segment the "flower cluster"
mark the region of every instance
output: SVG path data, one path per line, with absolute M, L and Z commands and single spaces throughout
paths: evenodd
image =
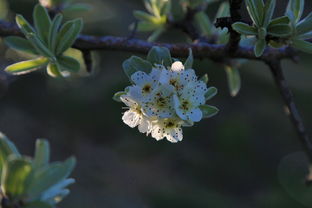
M 122 118 L 123 122 L 132 128 L 137 127 L 141 133 L 151 134 L 151 136 L 157 140 L 165 138 L 169 141 L 174 143 L 182 140 L 183 136 L 182 131 L 182 126 L 192 126 L 194 122 L 198 122 L 205 117 L 210 117 L 216 114 L 218 109 L 212 106 L 205 105 L 206 100 L 212 97 L 216 92 L 215 87 L 207 88 L 205 81 L 197 78 L 195 71 L 187 66 L 188 64 L 183 65 L 181 61 L 176 61 L 168 66 L 159 63 L 165 63 L 165 61 L 158 60 L 155 61 L 147 59 L 152 62 L 149 63 L 144 60 L 145 65 L 151 64 L 151 69 L 147 71 L 142 69 L 143 64 L 136 64 L 132 63 L 132 67 L 136 65 L 139 69 L 132 72 L 129 77 L 133 85 L 127 87 L 125 91 L 118 94 L 118 98 L 127 106 L 128 110 L 124 113 Z M 148 57 L 163 57 L 164 50 L 168 54 L 167 48 L 153 48 Z M 193 59 L 191 53 L 187 62 Z M 136 61 L 144 61 L 136 58 Z M 171 56 L 168 63 L 171 63 Z M 154 56 L 150 55 L 154 52 Z M 134 61 L 132 57 L 132 62 Z

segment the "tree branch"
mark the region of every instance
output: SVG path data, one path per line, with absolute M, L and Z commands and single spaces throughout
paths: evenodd
M 267 61 L 285 59 L 293 59 L 295 55 L 294 51 L 288 47 L 277 49 L 267 48 L 263 55 L 259 58 L 255 57 L 252 47 L 238 47 L 236 51 L 232 53 L 227 53 L 227 45 L 213 44 L 203 42 L 188 44 L 181 44 L 159 43 L 153 43 L 138 39 L 130 39 L 126 37 L 104 36 L 98 36 L 80 35 L 76 41 L 73 47 L 82 51 L 87 50 L 91 51 L 94 50 L 110 50 L 127 51 L 137 53 L 147 54 L 150 49 L 154 46 L 160 46 L 167 47 L 171 52 L 173 56 L 183 58 L 188 58 L 189 48 L 193 49 L 194 58 L 209 58 L 217 61 L 221 61 L 225 58 L 243 58 L 253 60 Z M 4 37 L 14 35 L 19 36 L 23 36 L 23 35 L 15 24 L 9 23 L 4 21 L 0 21 L 0 37 Z
M 309 159 L 311 164 L 312 164 L 312 143 L 307 133 L 303 123 L 302 119 L 298 110 L 295 104 L 293 96 L 291 91 L 286 81 L 282 70 L 281 63 L 280 61 L 276 61 L 272 60 L 273 61 L 267 62 L 267 63 L 270 68 L 274 78 L 276 84 L 282 96 L 287 107 L 287 113 L 296 129 L 297 133 L 305 151 Z

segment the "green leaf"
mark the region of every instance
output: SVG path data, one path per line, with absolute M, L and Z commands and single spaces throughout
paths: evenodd
M 121 96 L 127 94 L 126 92 L 122 91 L 115 93 L 113 97 L 113 101 L 114 100 L 118 102 L 122 102 L 120 98 Z
M 289 2 L 287 8 L 287 12 L 289 11 L 293 11 L 292 12 L 294 16 L 296 24 L 301 18 L 304 10 L 304 0 L 289 0 Z
M 287 24 L 275 24 L 273 25 L 268 28 L 268 34 L 273 36 L 280 37 L 286 37 L 290 35 L 291 33 L 291 29 L 289 25 Z
M 311 39 L 312 37 L 312 31 L 307 33 L 297 36 L 299 37 L 296 38 L 304 40 L 307 39 Z
M 261 22 L 262 24 L 261 17 L 261 13 L 264 11 L 260 12 L 262 11 L 259 11 L 263 9 L 263 7 L 261 8 L 257 8 L 253 0 L 245 0 L 245 1 L 247 8 L 249 14 L 253 22 L 257 27 L 261 27 L 262 26 Z
M 200 81 L 202 81 L 207 84 L 209 80 L 208 74 L 203 75 L 200 79 Z
M 266 41 L 263 39 L 258 39 L 256 42 L 254 49 L 254 52 L 256 57 L 260 57 L 263 53 L 266 47 Z
M 143 21 L 152 22 L 154 23 L 155 17 L 147 13 L 142 11 L 137 10 L 133 12 L 134 17 L 138 19 L 139 20 Z
M 213 106 L 207 105 L 201 105 L 200 107 L 200 111 L 201 110 L 203 114 L 203 118 L 209 118 L 215 116 L 219 111 L 219 109 Z
M 36 50 L 29 41 L 23 38 L 16 36 L 9 36 L 11 37 L 6 37 L 4 40 L 6 45 L 15 50 L 21 51 L 23 52 L 32 54 L 36 55 L 39 53 Z
M 289 24 L 290 21 L 288 16 L 284 16 L 276 18 L 272 20 L 271 19 L 270 25 L 269 23 L 268 27 L 272 26 L 276 24 Z
M 296 28 L 297 32 L 299 35 L 302 34 L 309 32 L 311 32 L 312 30 L 312 11 L 308 16 L 299 22 Z
M 63 71 L 78 72 L 80 69 L 80 65 L 79 61 L 74 58 L 67 56 L 61 56 L 57 58 L 57 60 L 59 64 L 61 71 Z
M 137 26 L 137 30 L 140 32 L 148 32 L 153 31 L 159 28 L 159 25 L 149 22 L 144 21 L 140 21 Z M 133 28 L 133 24 L 130 28 L 132 29 Z
M 264 8 L 265 6 L 263 0 L 252 0 L 253 4 L 256 9 L 258 18 L 259 18 L 260 22 L 261 24 L 262 22 L 261 26 L 263 26 L 263 22 L 265 14 Z
M 230 16 L 230 7 L 229 2 L 222 2 L 224 3 L 220 3 L 222 4 L 220 5 L 216 15 L 216 18 L 225 17 Z
M 42 168 L 48 165 L 49 160 L 50 156 L 50 151 L 49 142 L 46 140 L 42 139 L 38 139 L 36 142 L 36 148 L 33 163 L 33 168 L 36 169 Z
M 51 20 L 47 11 L 44 7 L 39 4 L 37 4 L 34 9 L 33 16 L 34 23 L 37 33 L 38 34 L 40 39 L 45 43 L 48 43 L 48 37 L 49 31 L 51 24 Z
M 50 28 L 49 27 L 48 44 L 49 48 L 54 54 L 56 51 L 56 45 L 57 37 L 57 33 L 62 21 L 63 17 L 63 15 L 59 14 L 53 19 L 53 21 Z
M 194 17 L 194 20 L 202 35 L 205 36 L 211 35 L 213 32 L 214 27 L 212 23 L 209 18 L 205 12 L 201 11 L 201 12 L 196 13 Z
M 48 63 L 48 59 L 44 57 L 40 57 L 35 59 L 21 62 L 11 65 L 7 67 L 6 67 L 5 71 L 12 74 L 16 75 L 25 74 L 33 71 L 36 70 L 45 65 Z
M 265 14 L 263 18 L 263 27 L 267 27 L 269 25 L 270 21 L 272 18 L 274 11 L 274 10 L 276 6 L 276 0 L 267 0 L 265 4 L 264 10 Z
M 16 15 L 16 22 L 18 26 L 24 34 L 26 37 L 27 35 L 27 34 L 31 33 L 35 33 L 34 29 L 32 27 L 28 21 L 21 15 Z
M 138 71 L 142 71 L 148 73 L 152 70 L 152 66 L 150 62 L 147 61 L 142 59 L 142 58 L 135 56 L 133 56 L 123 62 L 122 66 L 125 73 L 131 81 L 131 75 Z
M 226 66 L 225 69 L 227 76 L 228 84 L 230 93 L 233 97 L 237 95 L 240 90 L 241 86 L 241 81 L 240 74 L 238 69 L 230 66 Z
M 77 20 L 70 21 L 64 24 L 59 33 L 57 39 L 57 50 L 56 50 L 58 55 L 62 53 L 72 46 L 82 29 L 83 25 L 82 19 L 75 19 Z
M 90 4 L 82 3 L 74 3 L 76 4 L 72 4 L 68 6 L 63 9 L 63 12 L 67 13 L 68 12 L 83 12 L 88 11 L 92 9 L 92 6 Z
M 312 53 L 312 43 L 302 40 L 300 40 L 296 39 L 298 40 L 293 40 L 293 47 L 307 53 Z
M 52 77 L 60 77 L 62 76 L 59 64 L 58 63 L 54 63 L 50 62 L 47 67 L 47 73 Z
M 209 100 L 215 96 L 218 92 L 217 88 L 213 87 L 209 87 L 206 93 L 205 92 L 205 97 L 206 101 Z
M 192 69 L 194 60 L 192 50 L 193 49 L 189 48 L 189 53 L 188 57 L 185 62 L 184 64 L 184 68 L 187 69 Z
M 162 47 L 154 46 L 149 52 L 147 56 L 147 60 L 151 63 L 154 64 L 160 64 L 166 66 L 171 66 L 172 62 L 172 60 L 170 52 L 168 48 Z
M 252 26 L 250 26 L 247 24 L 241 22 L 237 22 L 233 24 L 232 23 L 232 28 L 239 33 L 245 35 L 257 35 L 257 33 L 258 33 L 256 28 Z
M 24 195 L 26 194 L 26 192 L 29 180 L 30 177 L 32 172 L 32 168 L 31 163 L 27 160 L 22 158 L 10 157 L 3 169 L 3 173 L 1 182 L 2 186 L 3 192 L 6 196 L 10 196 L 10 198 L 14 200 L 19 199 Z
M 51 51 L 50 50 L 42 41 L 36 34 L 29 34 L 28 33 L 27 38 L 31 43 L 35 49 L 36 49 L 38 53 L 46 57 L 48 57 L 54 59 L 55 59 L 55 56 L 53 52 Z
M 34 178 L 30 184 L 27 190 L 30 196 L 30 198 L 36 199 L 39 195 L 53 186 L 59 183 L 68 177 L 72 171 L 75 165 L 75 159 L 73 158 L 69 158 L 69 159 L 62 163 L 57 162 L 50 165 L 43 169 L 38 170 L 34 175 Z

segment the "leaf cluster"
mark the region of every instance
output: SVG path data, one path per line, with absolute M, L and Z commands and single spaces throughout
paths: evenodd
M 75 158 L 71 157 L 63 162 L 55 162 L 51 163 L 49 162 L 50 154 L 49 142 L 43 139 L 38 139 L 36 142 L 36 146 L 35 153 L 33 158 L 21 155 L 13 143 L 4 135 L 0 134 L 0 179 L 2 198 L 2 203 L 7 207 L 36 208 L 54 208 L 56 204 L 69 194 L 67 186 L 75 182 L 75 180 L 68 177 L 72 171 L 76 163 Z

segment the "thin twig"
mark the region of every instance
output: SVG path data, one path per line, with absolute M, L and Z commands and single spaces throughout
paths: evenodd
M 267 62 L 267 63 L 270 68 L 274 78 L 276 84 L 284 100 L 285 104 L 287 107 L 288 112 L 287 112 L 296 130 L 300 140 L 307 155 L 310 161 L 311 164 L 312 162 L 312 144 L 311 140 L 308 135 L 304 126 L 303 121 L 297 108 L 291 91 L 286 81 L 282 70 L 281 63 L 280 61 L 276 61 L 272 60 L 273 61 Z

